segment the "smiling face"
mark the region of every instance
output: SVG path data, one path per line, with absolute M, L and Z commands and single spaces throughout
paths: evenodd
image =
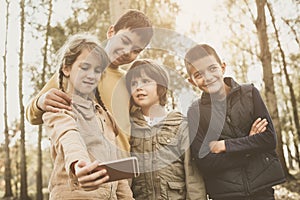
M 112 67 L 117 67 L 120 65 L 127 64 L 131 62 L 136 59 L 140 52 L 144 49 L 147 44 L 147 42 L 143 41 L 140 35 L 135 31 L 128 29 L 123 29 L 119 30 L 116 34 L 115 32 L 112 25 L 109 30 L 108 33 L 108 39 L 109 39 L 105 49 L 112 63 Z
M 97 86 L 100 79 L 101 74 L 105 66 L 101 66 L 101 61 L 99 57 L 94 53 L 85 49 L 84 49 L 81 54 L 77 57 L 76 61 L 71 65 L 73 66 L 66 66 L 63 68 L 63 72 L 65 76 L 69 77 L 69 79 L 68 90 L 73 93 L 77 94 L 83 97 L 87 98 L 89 94 L 91 94 Z
M 152 79 L 143 72 L 142 72 L 140 77 L 134 77 L 131 81 L 131 94 L 135 104 L 142 108 L 143 112 L 143 113 L 147 113 L 148 110 L 154 105 L 159 105 L 160 101 L 159 102 L 159 97 L 157 93 L 157 85 L 156 81 Z
M 221 66 L 217 61 L 214 56 L 210 55 L 200 58 L 190 63 L 189 70 L 190 77 L 190 82 L 206 93 L 215 94 L 223 94 L 224 92 L 224 85 L 223 76 L 225 69 L 225 63 Z

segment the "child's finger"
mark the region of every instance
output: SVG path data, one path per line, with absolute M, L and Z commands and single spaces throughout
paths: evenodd
M 103 177 L 99 179 L 95 180 L 97 181 L 85 183 L 80 185 L 82 189 L 83 188 L 85 191 L 89 191 L 93 190 L 98 189 L 100 185 L 108 181 L 109 180 L 109 176 L 104 176 L 106 177 Z
M 103 170 L 97 171 L 82 177 L 78 178 L 79 183 L 83 186 L 87 186 L 86 187 L 98 185 L 99 183 L 103 183 L 103 182 L 107 181 L 107 177 L 109 176 L 105 176 L 107 172 L 104 168 Z M 102 178 L 106 177 L 105 179 Z
M 86 176 L 87 174 L 91 174 L 92 171 L 97 167 L 99 163 L 98 161 L 94 161 L 93 163 L 87 164 L 84 162 L 83 164 L 80 160 L 77 164 L 78 169 L 79 168 L 77 172 L 76 170 L 76 174 L 78 178 L 83 177 L 81 176 Z
M 265 129 L 268 124 L 267 120 L 265 119 L 264 119 L 260 122 L 259 123 L 256 127 L 256 133 L 260 133 L 264 131 L 262 130 Z
M 261 118 L 259 118 L 255 120 L 252 125 L 252 129 L 255 129 L 260 122 L 261 122 Z

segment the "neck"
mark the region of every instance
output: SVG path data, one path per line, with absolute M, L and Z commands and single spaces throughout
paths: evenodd
M 223 89 L 219 92 L 211 95 L 213 98 L 219 101 L 223 101 L 225 98 L 226 100 L 226 98 L 229 93 L 231 89 L 228 85 L 224 84 L 224 85 Z
M 167 112 L 166 113 L 165 107 L 158 104 L 156 104 L 151 106 L 146 108 L 147 107 L 143 107 L 142 110 L 143 115 L 147 116 L 151 118 L 160 117 L 165 116 Z
M 119 69 L 119 65 L 114 65 L 112 62 L 108 67 L 108 68 L 115 69 Z

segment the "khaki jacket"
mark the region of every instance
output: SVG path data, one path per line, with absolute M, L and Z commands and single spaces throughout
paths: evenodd
M 132 155 L 138 157 L 141 175 L 133 179 L 132 186 L 135 200 L 147 200 L 168 199 L 172 200 L 181 199 L 206 200 L 206 195 L 205 186 L 202 177 L 191 160 L 189 145 L 189 135 L 186 121 L 180 113 L 176 112 L 169 113 L 166 118 L 154 126 L 151 127 L 147 124 L 139 109 L 133 115 L 131 120 L 132 124 L 130 143 Z
M 72 112 L 64 110 L 58 113 L 46 112 L 43 116 L 43 121 L 51 142 L 51 155 L 54 165 L 54 167 L 49 181 L 50 199 L 133 199 L 131 191 L 127 180 L 118 181 L 109 183 L 102 184 L 99 189 L 87 192 L 83 190 L 79 187 L 78 182 L 73 172 L 70 168 L 71 164 L 79 160 L 83 160 L 87 162 L 91 162 L 97 159 L 101 162 L 117 159 L 117 153 L 118 149 L 116 145 L 116 138 L 117 128 L 110 114 L 106 112 L 97 104 L 95 104 L 91 101 L 87 102 L 79 97 L 74 95 Z

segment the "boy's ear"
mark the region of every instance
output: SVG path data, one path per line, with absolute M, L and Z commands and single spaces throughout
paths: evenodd
M 188 78 L 189 83 L 190 83 L 195 86 L 197 87 L 197 86 L 191 78 Z
M 112 25 L 108 28 L 107 33 L 107 39 L 109 39 L 115 35 L 115 33 L 114 26 Z
M 226 63 L 224 61 L 221 66 L 223 74 L 225 73 L 226 65 Z

